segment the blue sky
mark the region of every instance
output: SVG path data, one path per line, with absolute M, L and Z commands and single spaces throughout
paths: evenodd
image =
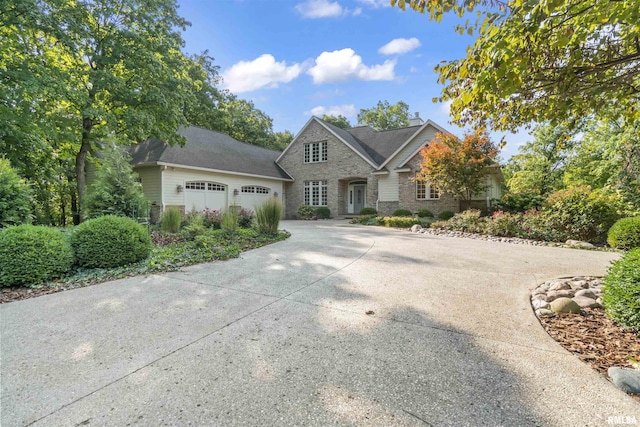
M 250 100 L 272 118 L 275 131 L 291 130 L 295 135 L 312 115 L 333 114 L 346 116 L 355 126 L 360 108 L 370 108 L 380 100 L 387 100 L 392 104 L 402 100 L 410 106 L 411 114 L 418 112 L 423 119 L 430 119 L 460 136 L 464 130 L 449 124 L 448 105 L 432 103 L 432 99 L 440 94 L 441 88 L 433 69 L 439 62 L 464 57 L 466 46 L 474 42 L 472 37 L 455 33 L 456 18 L 448 15 L 438 24 L 411 10 L 403 11 L 389 6 L 388 0 L 180 0 L 179 14 L 193 24 L 183 33 L 186 53 L 199 53 L 207 49 L 220 69 L 224 86 L 242 98 Z M 525 132 L 506 134 L 507 145 L 501 154 L 506 159 L 517 152 L 517 146 L 532 138 Z M 497 140 L 503 135 L 495 133 L 493 137 Z

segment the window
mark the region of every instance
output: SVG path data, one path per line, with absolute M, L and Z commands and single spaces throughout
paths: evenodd
M 225 186 L 218 184 L 208 183 L 208 190 L 211 191 L 225 191 Z
M 439 199 L 440 197 L 439 191 L 437 188 L 429 186 L 424 182 L 420 181 L 416 181 L 416 200 L 420 200 Z
M 308 163 L 323 162 L 327 161 L 328 156 L 327 149 L 327 141 L 320 142 L 310 143 L 304 145 L 304 163 Z
M 304 181 L 304 204 L 311 206 L 327 206 L 327 181 Z
M 270 194 L 270 189 L 265 187 L 257 186 L 243 186 L 241 190 L 243 194 L 244 193 L 266 194 Z
M 200 190 L 205 190 L 206 188 L 206 183 L 204 182 L 187 182 L 185 185 L 186 190 L 187 189 Z

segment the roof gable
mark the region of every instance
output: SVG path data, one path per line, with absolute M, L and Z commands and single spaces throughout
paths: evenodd
M 410 144 L 412 140 L 422 133 L 428 126 L 432 126 L 434 128 L 439 132 L 446 133 L 450 133 L 445 129 L 431 120 L 429 118 L 426 122 L 419 126 L 411 127 L 415 130 L 413 134 L 406 139 L 392 154 L 388 156 L 384 162 L 380 165 L 379 169 L 382 169 L 384 167 L 403 150 L 406 146 Z M 405 159 L 404 163 L 417 154 L 421 147 Z M 403 128 L 406 129 L 412 129 L 410 128 Z
M 223 133 L 209 130 L 194 126 L 185 127 L 177 131 L 186 138 L 186 144 L 182 146 L 171 146 L 154 137 L 138 145 L 131 147 L 130 152 L 134 166 L 164 163 L 199 168 L 216 170 L 251 175 L 256 175 L 278 179 L 292 180 L 275 162 L 279 152 L 238 141 Z

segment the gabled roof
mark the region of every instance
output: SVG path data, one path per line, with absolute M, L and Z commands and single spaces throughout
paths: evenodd
M 398 154 L 418 135 L 428 126 L 432 126 L 433 127 L 440 132 L 445 133 L 450 133 L 439 125 L 429 119 L 421 125 L 402 129 L 415 129 L 412 135 L 408 136 L 406 140 L 404 140 L 402 144 L 398 146 L 396 150 L 386 158 L 384 162 L 380 166 L 380 168 L 384 167 L 392 159 Z M 410 155 L 403 163 L 405 163 L 419 152 L 420 148 Z
M 220 171 L 225 171 L 236 174 L 242 174 L 287 180 L 293 179 L 275 163 L 280 153 L 272 150 L 238 141 L 223 133 L 194 126 L 185 127 L 177 131 L 186 138 L 186 144 L 182 147 L 177 145 L 171 146 L 156 138 L 152 138 L 140 144 L 131 147 L 129 151 L 132 158 L 132 165 L 137 166 L 167 164 Z

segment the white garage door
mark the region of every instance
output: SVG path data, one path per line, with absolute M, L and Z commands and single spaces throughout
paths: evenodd
M 243 186 L 241 190 L 241 205 L 243 208 L 250 209 L 255 211 L 255 207 L 261 204 L 270 197 L 271 193 L 271 189 L 266 187 L 260 186 Z
M 210 182 L 186 182 L 184 194 L 185 200 L 185 210 L 190 211 L 194 209 L 200 211 L 205 209 L 216 210 L 225 210 L 227 207 L 227 187 L 221 184 Z

